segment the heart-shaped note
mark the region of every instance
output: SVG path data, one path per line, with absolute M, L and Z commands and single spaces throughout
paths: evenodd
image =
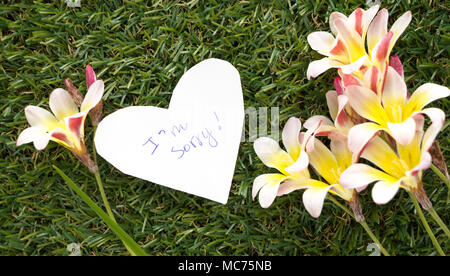
M 209 59 L 199 63 L 187 71 L 182 77 L 174 90 L 168 109 L 149 106 L 134 106 L 121 109 L 105 117 L 98 126 L 95 136 L 95 144 L 98 153 L 116 168 L 126 174 L 156 183 L 164 186 L 196 195 L 225 204 L 228 198 L 240 142 L 244 118 L 244 105 L 239 73 L 230 63 L 217 59 Z

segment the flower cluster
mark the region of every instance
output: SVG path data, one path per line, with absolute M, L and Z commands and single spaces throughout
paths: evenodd
M 64 83 L 67 89 L 58 88 L 52 91 L 50 95 L 49 104 L 52 113 L 40 107 L 30 105 L 25 108 L 25 115 L 30 126 L 21 132 L 17 140 L 17 146 L 32 142 L 37 150 L 42 150 L 46 147 L 50 140 L 59 143 L 69 150 L 85 165 L 93 172 L 98 169 L 96 165 L 91 159 L 86 147 L 84 139 L 84 126 L 86 117 L 90 112 L 93 122 L 100 122 L 102 110 L 101 101 L 104 91 L 104 82 L 101 80 L 97 80 L 96 76 L 89 64 L 86 68 L 86 81 L 88 90 L 84 98 L 70 80 L 66 79 Z
M 304 122 L 305 132 L 301 132 L 301 121 L 295 117 L 289 119 L 282 133 L 282 141 L 288 152 L 283 151 L 275 140 L 263 137 L 256 140 L 254 144 L 255 152 L 265 165 L 277 169 L 281 174 L 264 174 L 255 179 L 253 187 L 253 199 L 259 194 L 259 200 L 262 207 L 266 208 L 270 206 L 276 197 L 304 188 L 303 202 L 307 211 L 315 218 L 320 215 L 326 195 L 330 193 L 348 202 L 354 213 L 356 220 L 360 221 L 364 220 L 358 198 L 358 193 L 366 188 L 371 182 L 376 182 L 372 190 L 372 197 L 375 203 L 384 204 L 390 201 L 401 187 L 410 192 L 419 200 L 425 210 L 432 207 L 424 191 L 422 183 L 422 172 L 431 166 L 432 158 L 429 151 L 445 120 L 445 113 L 437 108 L 425 108 L 431 101 L 450 96 L 450 90 L 446 87 L 430 83 L 423 84 L 410 95 L 405 82 L 402 64 L 397 56 L 390 56 L 391 51 L 399 37 L 410 23 L 412 15 L 409 11 L 404 14 L 387 31 L 388 11 L 376 5 L 366 10 L 358 8 L 349 17 L 334 11 L 329 18 L 331 32 L 313 32 L 307 38 L 311 48 L 326 57 L 310 63 L 307 72 L 307 78 L 316 77 L 331 68 L 336 68 L 338 74 L 334 82 L 335 89 L 325 94 L 331 118 L 320 115 L 313 116 Z M 329 143 L 329 148 L 316 137 L 327 136 Z M 312 179 L 309 171 L 312 167 L 321 180 Z M 432 123 L 424 130 L 426 116 Z

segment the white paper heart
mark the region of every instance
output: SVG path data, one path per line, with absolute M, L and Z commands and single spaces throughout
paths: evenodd
M 187 71 L 181 78 L 173 92 L 169 108 L 165 109 L 151 106 L 134 106 L 121 109 L 105 117 L 98 126 L 94 139 L 97 151 L 102 157 L 123 173 L 159 184 L 164 186 L 196 195 L 225 204 L 227 202 L 237 157 L 244 119 L 244 106 L 239 73 L 230 63 L 217 59 L 209 59 L 199 63 Z

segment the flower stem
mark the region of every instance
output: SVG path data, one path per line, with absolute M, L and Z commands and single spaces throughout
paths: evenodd
M 381 252 L 386 256 L 390 256 L 390 255 L 383 247 L 378 239 L 370 229 L 365 220 L 361 220 L 363 221 L 358 221 L 370 237 L 374 243 L 378 246 Z M 355 218 L 354 214 L 347 208 L 338 201 L 333 197 L 329 195 L 328 198 L 335 204 L 352 217 Z
M 101 178 L 98 169 L 95 173 L 95 177 L 98 185 L 103 202 L 106 210 L 110 218 L 115 222 L 116 222 L 115 218 L 113 214 L 110 206 L 105 194 Z
M 450 189 L 450 181 L 437 167 L 433 164 L 431 164 L 431 168 L 436 175 L 446 184 L 448 189 Z
M 436 249 L 441 256 L 445 256 L 445 255 L 442 249 L 432 231 L 421 209 L 417 200 L 412 193 L 409 192 L 409 194 L 412 200 L 416 210 L 430 238 Z
M 445 224 L 441 219 L 437 213 L 434 209 L 435 208 L 430 208 L 428 211 L 433 218 L 439 225 L 443 231 L 444 231 L 448 238 L 450 238 L 450 232 L 448 228 Z
M 109 217 L 115 222 L 117 222 L 112 211 L 104 191 L 103 185 L 100 174 L 98 168 L 97 170 L 94 174 L 99 188 L 100 192 L 104 205 Z M 93 156 L 95 165 L 98 167 L 97 159 L 97 155 L 95 146 L 95 142 L 93 140 Z M 132 249 L 131 251 L 128 245 L 124 243 L 124 245 L 128 251 L 132 256 L 136 255 Z M 94 127 L 94 134 L 96 130 L 96 127 Z
M 447 195 L 447 203 L 449 203 L 450 201 L 450 179 L 445 176 L 434 164 L 431 164 L 431 168 L 436 175 L 446 184 L 448 190 Z
M 124 243 L 128 250 L 132 255 L 143 256 L 147 256 L 147 254 L 127 233 L 114 221 L 98 206 L 94 202 L 89 196 L 85 193 L 62 171 L 58 167 L 54 166 L 53 167 L 57 172 L 66 182 L 81 198 L 108 226 L 122 241 Z

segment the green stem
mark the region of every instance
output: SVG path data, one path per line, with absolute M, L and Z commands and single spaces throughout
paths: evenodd
M 95 177 L 98 185 L 103 202 L 106 210 L 109 216 L 112 220 L 116 222 L 115 218 L 113 214 L 110 206 L 105 194 L 101 178 L 98 169 L 95 173 Z
M 450 238 L 450 232 L 448 228 L 445 224 L 441 219 L 437 213 L 434 209 L 435 208 L 430 208 L 428 211 L 436 222 L 437 222 L 443 231 L 444 231 L 448 238 Z
M 100 174 L 98 169 L 95 173 L 95 176 L 99 189 L 105 208 L 110 218 L 115 222 L 117 222 L 112 211 L 104 191 L 103 185 Z M 95 144 L 95 142 L 93 142 L 93 152 L 94 162 L 97 167 L 98 168 L 98 166 L 96 149 Z M 135 256 L 134 252 L 124 243 L 125 247 L 129 251 L 131 255 Z M 94 127 L 94 134 L 96 130 L 96 127 Z
M 108 226 L 122 241 L 125 245 L 130 251 L 133 255 L 142 256 L 147 256 L 147 254 L 127 233 L 112 219 L 97 205 L 96 205 L 94 201 L 75 184 L 66 174 L 57 167 L 53 165 L 53 167 L 58 173 L 65 181 L 81 198 Z
M 359 222 L 364 229 L 370 237 L 374 243 L 378 246 L 381 252 L 386 256 L 390 256 L 390 255 L 387 251 L 382 245 L 380 241 L 378 239 L 370 229 L 366 222 L 364 220 Z M 352 212 L 338 201 L 333 197 L 329 195 L 328 198 L 335 204 L 352 217 L 355 218 L 353 212 Z
M 432 231 L 421 209 L 417 200 L 412 193 L 409 192 L 409 194 L 412 200 L 416 210 L 431 240 L 438 252 L 441 256 L 445 256 L 445 255 L 442 249 Z
M 431 164 L 431 168 L 436 175 L 446 184 L 448 190 L 447 195 L 447 203 L 449 203 L 450 201 L 450 179 L 449 179 L 433 164 Z
M 448 189 L 450 189 L 450 181 L 437 167 L 433 164 L 431 164 L 431 168 L 436 175 L 446 184 Z

